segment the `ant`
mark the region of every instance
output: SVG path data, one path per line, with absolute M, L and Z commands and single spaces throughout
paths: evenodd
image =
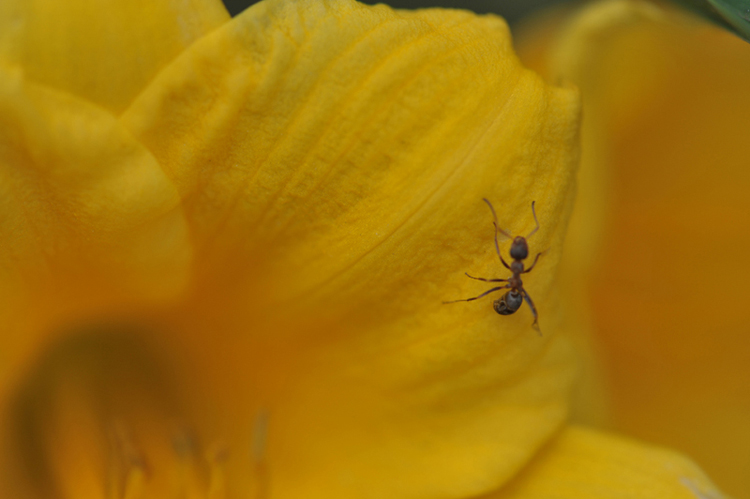
M 495 287 L 475 297 L 459 300 L 444 302 L 444 304 L 465 301 L 472 301 L 483 297 L 493 292 L 504 289 L 510 289 L 499 299 L 494 301 L 493 308 L 499 315 L 510 315 L 516 312 L 525 299 L 534 317 L 533 328 L 541 334 L 538 324 L 537 312 L 533 302 L 529 295 L 523 287 L 521 275 L 529 272 L 533 269 L 542 253 L 537 254 L 532 264 L 528 269 L 524 269 L 524 261 L 528 256 L 528 248 L 527 239 L 537 232 L 540 227 L 535 211 L 535 201 L 532 202 L 532 213 L 537 226 L 525 237 L 518 236 L 514 237 L 499 227 L 495 210 L 489 200 L 482 198 L 489 207 L 493 216 L 493 224 L 495 228 L 495 244 L 496 252 L 503 265 L 514 274 L 508 279 L 490 279 L 472 276 L 466 273 L 469 278 L 486 282 L 505 282 L 505 285 Z M 513 260 L 509 266 L 502 257 L 499 249 L 498 238 L 498 232 L 513 240 L 510 249 L 510 256 Z

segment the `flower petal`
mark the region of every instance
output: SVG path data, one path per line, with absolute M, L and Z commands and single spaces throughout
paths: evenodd
M 729 34 L 679 11 L 644 2 L 612 1 L 599 3 L 569 18 L 555 17 L 563 31 L 546 30 L 552 50 L 538 48 L 526 62 L 555 79 L 563 75 L 581 86 L 585 109 L 579 205 L 571 222 L 571 240 L 575 245 L 576 233 L 597 232 L 599 257 L 589 269 L 598 336 L 607 364 L 614 423 L 620 431 L 688 452 L 731 496 L 750 497 L 750 408 L 746 402 L 750 389 L 748 316 L 750 263 L 745 254 L 750 242 L 749 172 L 743 147 L 750 124 L 746 109 L 750 108 L 750 45 Z M 531 45 L 520 44 L 522 55 L 531 53 Z
M 161 68 L 195 40 L 227 21 L 229 16 L 219 0 L 128 0 L 104 2 L 92 0 L 4 0 L 0 4 L 0 59 L 22 66 L 31 80 L 52 86 L 90 100 L 114 112 L 120 112 Z
M 0 356 L 0 412 L 5 411 L 10 389 L 23 374 L 31 358 L 66 325 L 109 313 L 120 313 L 135 305 L 161 303 L 182 291 L 190 260 L 190 248 L 177 194 L 152 156 L 111 115 L 89 103 L 26 81 L 20 72 L 0 68 L 0 183 L 2 187 L 0 229 L 3 278 L 0 282 L 0 313 L 4 326 Z
M 386 497 L 454 496 L 491 490 L 515 473 L 565 418 L 575 360 L 561 323 L 553 281 L 572 198 L 577 152 L 578 99 L 575 90 L 550 88 L 517 63 L 504 22 L 459 11 L 402 12 L 340 1 L 261 2 L 191 47 L 153 82 L 121 118 L 154 154 L 181 191 L 198 252 L 193 299 L 170 320 L 175 330 L 174 348 L 191 355 L 189 374 L 207 389 L 195 402 L 205 432 L 232 427 L 230 441 L 244 449 L 256 414 L 269 413 L 267 458 L 274 494 L 285 497 L 349 497 L 370 494 Z M 548 250 L 526 281 L 540 312 L 544 338 L 534 332 L 528 308 L 509 318 L 495 315 L 489 301 L 444 305 L 440 302 L 478 294 L 488 288 L 463 276 L 463 271 L 505 276 L 494 250 L 492 216 L 481 197 L 494 201 L 502 227 L 526 235 L 534 226 L 530 203 L 535 200 L 542 229 L 530 240 L 532 252 Z M 248 458 L 241 453 L 230 472 L 245 477 Z
M 722 495 L 696 465 L 678 453 L 638 443 L 631 440 L 578 427 L 571 427 L 566 429 L 544 449 L 516 479 L 500 492 L 489 495 L 485 499 L 624 499 L 629 498 L 650 499 L 721 499 Z
M 472 251 L 487 254 L 486 268 L 492 265 L 491 215 L 481 200 L 483 194 L 496 202 L 501 224 L 509 230 L 530 230 L 534 224 L 529 203 L 535 199 L 544 227 L 535 245 L 543 249 L 550 234 L 563 222 L 574 176 L 576 127 L 578 107 L 575 91 L 547 88 L 532 74 L 521 69 L 513 55 L 504 25 L 494 17 L 477 18 L 463 12 L 433 11 L 411 14 L 338 2 L 274 2 L 258 4 L 214 35 L 207 37 L 171 66 L 123 117 L 123 121 L 149 147 L 181 191 L 201 253 L 201 278 L 239 281 L 253 258 L 282 259 L 275 270 L 295 277 L 276 292 L 290 297 L 316 288 L 360 262 L 375 247 L 396 245 L 407 222 L 422 234 L 439 227 L 474 224 L 486 235 L 478 238 L 474 227 L 463 233 Z M 435 266 L 443 273 L 464 269 L 469 255 L 459 259 L 455 237 L 436 234 L 429 238 L 451 246 L 432 252 L 431 261 L 450 260 L 453 270 Z M 415 257 L 405 263 L 398 255 L 393 263 L 401 269 L 418 264 Z M 447 207 L 440 199 L 460 193 Z

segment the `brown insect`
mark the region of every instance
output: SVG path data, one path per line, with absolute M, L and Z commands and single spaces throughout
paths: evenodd
M 469 278 L 486 282 L 501 282 L 507 284 L 495 287 L 477 296 L 467 299 L 448 301 L 443 303 L 452 303 L 476 300 L 496 291 L 510 289 L 499 299 L 494 301 L 493 308 L 499 315 L 509 315 L 515 313 L 525 300 L 535 318 L 532 327 L 541 334 L 538 324 L 538 315 L 532 299 L 523 287 L 521 275 L 530 272 L 536 264 L 542 253 L 537 254 L 532 264 L 528 269 L 524 269 L 524 261 L 528 256 L 528 246 L 527 241 L 540 227 L 535 211 L 535 200 L 532 204 L 532 213 L 537 226 L 526 237 L 520 236 L 514 237 L 499 227 L 495 210 L 489 200 L 483 198 L 491 210 L 493 217 L 493 224 L 495 228 L 495 244 L 496 252 L 503 265 L 514 274 L 508 279 L 490 279 L 472 276 L 466 273 Z M 513 261 L 509 265 L 501 255 L 498 242 L 498 232 L 513 240 L 510 249 L 510 256 Z

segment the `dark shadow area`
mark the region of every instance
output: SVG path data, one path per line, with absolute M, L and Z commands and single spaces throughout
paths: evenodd
M 144 331 L 121 325 L 83 328 L 51 346 L 37 361 L 34 367 L 18 390 L 13 402 L 12 420 L 14 425 L 15 453 L 18 457 L 20 470 L 42 497 L 62 497 L 55 481 L 49 454 L 50 436 L 48 431 L 60 406 L 60 395 L 65 393 L 66 387 L 74 386 L 79 393 L 84 393 L 91 404 L 88 408 L 95 418 L 101 418 L 105 424 L 127 415 L 134 399 L 160 414 L 170 416 L 179 414 L 179 404 L 174 394 L 172 375 L 158 361 L 160 356 L 143 339 Z

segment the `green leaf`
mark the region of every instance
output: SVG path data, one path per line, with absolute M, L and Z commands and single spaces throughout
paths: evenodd
M 722 26 L 738 35 L 744 39 L 750 41 L 750 0 L 675 0 L 676 2 L 696 12 L 706 18 Z

